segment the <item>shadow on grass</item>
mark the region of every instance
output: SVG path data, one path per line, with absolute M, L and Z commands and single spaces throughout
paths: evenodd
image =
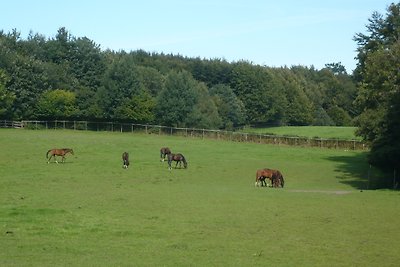
M 353 188 L 361 190 L 382 188 L 381 179 L 381 175 L 379 171 L 374 168 L 370 168 L 370 167 L 367 161 L 367 152 L 366 152 L 355 155 L 343 156 L 337 156 L 327 157 L 328 160 L 336 162 L 337 164 L 335 171 L 337 173 L 336 177 L 339 181 L 341 183 L 352 186 Z

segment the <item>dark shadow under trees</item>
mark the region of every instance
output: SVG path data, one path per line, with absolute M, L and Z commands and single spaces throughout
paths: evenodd
M 376 168 L 368 164 L 367 156 L 369 152 L 365 152 L 360 154 L 355 155 L 343 156 L 332 156 L 327 158 L 327 159 L 338 163 L 337 168 L 335 171 L 337 173 L 336 177 L 339 181 L 341 183 L 349 185 L 356 189 L 363 190 L 370 190 L 388 188 L 393 189 L 393 175 L 383 173 Z

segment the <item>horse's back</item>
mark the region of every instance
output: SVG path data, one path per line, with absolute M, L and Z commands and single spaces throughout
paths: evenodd
M 263 170 L 264 169 L 258 169 L 256 172 L 256 179 L 257 179 L 262 176 Z

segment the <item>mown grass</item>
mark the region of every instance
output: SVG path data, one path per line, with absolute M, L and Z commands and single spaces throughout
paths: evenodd
M 296 136 L 312 138 L 342 139 L 345 140 L 361 140 L 361 137 L 356 136 L 355 133 L 356 127 L 347 127 L 325 126 L 281 126 L 279 127 L 257 128 L 252 128 L 248 127 L 243 129 L 243 132 L 251 132 L 267 134 L 271 134 L 285 136 Z
M 397 230 L 400 220 L 397 215 L 400 210 L 399 192 L 380 190 L 365 190 L 367 167 L 364 152 L 276 146 L 166 136 L 120 133 L 53 130 L 41 131 L 13 130 L 0 130 L 0 232 L 0 266 L 331 266 L 396 266 L 399 260 L 400 235 Z M 285 177 L 286 185 L 284 189 L 254 188 L 255 170 L 262 167 L 280 168 Z M 159 162 L 159 150 L 160 146 L 170 146 L 173 151 L 184 153 L 189 163 L 189 168 L 168 170 L 166 162 Z M 69 155 L 65 164 L 46 163 L 45 152 L 52 147 L 73 147 L 75 156 Z M 121 155 L 124 150 L 130 152 L 131 165 L 128 170 L 122 169 Z

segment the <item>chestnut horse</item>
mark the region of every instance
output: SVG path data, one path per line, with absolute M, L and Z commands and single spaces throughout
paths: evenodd
M 161 162 L 165 161 L 165 157 L 169 154 L 171 154 L 171 150 L 167 147 L 162 147 L 160 150 L 160 161 L 163 161 Z
M 122 155 L 123 164 L 123 168 L 127 169 L 129 165 L 129 156 L 128 152 L 124 152 Z
M 68 153 L 72 153 L 70 154 L 74 155 L 73 149 L 67 148 L 65 148 L 61 149 L 52 149 L 48 150 L 46 154 L 46 158 L 48 159 L 48 164 L 53 156 L 55 161 L 58 165 L 58 162 L 56 158 L 56 156 L 61 156 L 62 158 L 62 163 L 65 162 L 65 155 Z M 50 157 L 48 157 L 49 155 L 50 153 Z
M 176 161 L 175 169 L 176 167 L 177 169 L 178 162 L 181 169 L 181 167 L 182 161 L 185 169 L 187 168 L 187 162 L 184 156 L 180 153 L 176 154 L 171 153 L 167 155 L 168 159 L 168 163 L 169 169 L 170 170 L 172 169 L 171 165 L 172 161 Z
M 269 179 L 271 182 L 271 186 L 274 187 L 284 187 L 284 179 L 282 174 L 279 170 L 275 170 L 264 168 L 266 169 L 261 169 L 257 170 L 256 175 L 256 181 L 255 185 L 257 186 L 261 185 L 261 186 L 265 185 L 266 186 L 268 185 L 265 179 Z

